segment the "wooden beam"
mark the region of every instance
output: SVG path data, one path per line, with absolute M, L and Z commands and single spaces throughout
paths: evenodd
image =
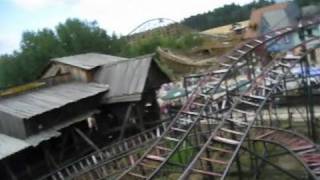
M 79 136 L 83 139 L 84 139 L 85 142 L 94 149 L 98 152 L 101 152 L 101 149 L 88 137 L 79 129 L 78 128 L 74 128 L 75 132 L 77 132 Z
M 141 112 L 141 106 L 139 105 L 138 104 L 135 108 L 138 116 L 139 124 L 140 125 L 138 125 L 141 132 L 143 132 L 145 129 L 144 125 L 143 116 L 142 117 L 143 114 Z
M 123 139 L 127 124 L 128 121 L 132 111 L 132 109 L 134 105 L 133 103 L 130 103 L 126 112 L 124 119 L 122 123 L 121 129 L 119 137 L 119 140 L 122 140 Z
M 2 164 L 3 164 L 7 172 L 10 177 L 11 180 L 18 180 L 18 179 L 14 173 L 13 172 L 8 164 L 8 163 L 3 162 Z
M 63 133 L 63 138 L 61 143 L 60 146 L 60 151 L 58 159 L 58 161 L 60 164 L 62 160 L 63 160 L 65 152 L 65 148 L 67 141 L 69 137 L 69 133 L 71 132 L 67 131 L 64 135 Z
M 47 164 L 48 162 L 50 167 L 50 163 L 53 167 L 53 169 L 58 169 L 59 166 L 58 165 L 55 160 L 52 156 L 48 149 L 46 147 L 48 146 L 44 145 L 42 148 L 42 150 L 44 153 Z

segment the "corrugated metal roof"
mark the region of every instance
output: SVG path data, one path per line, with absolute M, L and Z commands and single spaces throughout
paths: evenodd
M 10 155 L 20 151 L 29 147 L 31 145 L 22 140 L 8 136 L 4 134 L 0 134 L 0 159 L 2 159 Z
M 41 143 L 42 142 L 51 139 L 51 138 L 60 136 L 62 134 L 58 131 L 73 124 L 84 120 L 90 116 L 94 113 L 98 111 L 97 110 L 93 110 L 88 112 L 87 112 L 80 115 L 58 125 L 51 127 L 51 128 L 34 135 L 31 136 L 26 139 L 23 140 L 8 136 L 4 134 L 0 134 L 0 160 L 15 153 L 32 146 L 34 147 Z
M 25 142 L 33 146 L 37 146 L 40 143 L 47 140 L 51 139 L 51 138 L 60 136 L 62 134 L 58 131 L 60 130 L 78 122 L 84 121 L 85 120 L 93 114 L 99 111 L 97 110 L 91 110 L 93 111 L 86 112 L 79 115 L 75 117 L 68 119 L 68 121 L 65 121 L 48 129 L 41 132 L 37 134 L 31 136 L 26 139 L 25 138 Z
M 258 36 L 258 31 L 262 18 L 263 14 L 267 12 L 273 11 L 275 10 L 284 9 L 288 7 L 288 2 L 284 2 L 286 3 L 278 3 L 268 6 L 254 10 L 251 14 L 250 18 L 250 22 L 251 26 L 255 24 L 258 28 L 256 30 L 248 27 L 245 33 L 244 38 L 254 38 Z M 250 27 L 250 25 L 248 26 Z
M 289 17 L 284 9 L 280 9 L 282 10 L 276 10 L 264 13 L 263 17 L 264 19 L 268 24 L 268 29 L 263 30 L 266 32 L 274 30 L 272 29 L 277 29 L 289 26 L 291 25 L 290 17 Z
M 107 103 L 124 102 L 139 101 L 141 98 L 141 94 L 143 91 L 152 59 L 152 55 L 146 55 L 148 56 L 143 56 L 127 60 L 116 64 L 103 66 L 96 74 L 95 81 L 102 84 L 106 84 L 110 85 L 110 91 L 106 94 L 104 99 Z
M 72 102 L 75 102 L 81 99 L 95 95 L 99 93 L 106 92 L 108 89 L 108 85 L 104 85 L 93 83 L 70 82 L 70 83 L 62 84 L 54 86 L 44 88 L 28 92 L 14 96 L 5 98 L 0 100 L 0 111 L 7 113 L 22 119 L 29 118 L 34 116 L 51 110 L 57 108 L 61 107 Z
M 71 56 L 56 58 L 52 59 L 52 61 L 69 65 L 77 67 L 82 69 L 89 70 L 104 65 L 110 65 L 116 63 L 120 61 L 127 60 L 127 58 L 120 57 L 102 54 L 96 53 L 85 53 L 87 54 L 82 54 Z

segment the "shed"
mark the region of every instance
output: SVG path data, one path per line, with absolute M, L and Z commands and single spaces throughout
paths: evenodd
M 108 86 L 94 83 L 71 82 L 38 89 L 19 94 L 15 96 L 11 96 L 0 99 L 0 133 L 19 138 L 24 139 L 30 136 L 60 123 L 62 123 L 77 114 L 77 110 L 81 109 L 80 113 L 95 107 L 93 106 L 93 99 L 96 100 L 98 96 L 103 94 L 108 91 Z M 85 107 L 79 106 L 83 103 L 87 103 Z M 70 108 L 74 110 L 74 112 L 70 111 Z M 67 111 L 68 107 L 69 111 Z
M 156 91 L 160 89 L 161 85 L 170 81 L 169 77 L 164 73 L 162 71 L 154 58 L 153 54 L 147 55 L 129 59 L 125 61 L 120 61 L 114 64 L 102 66 L 96 73 L 94 81 L 101 84 L 106 84 L 110 85 L 110 90 L 103 98 L 103 102 L 105 110 L 111 113 L 114 118 L 116 124 L 120 124 L 122 133 L 119 137 L 122 137 L 125 126 L 129 126 L 131 122 L 135 127 L 137 124 L 142 131 L 146 123 L 150 123 L 160 119 L 160 110 L 157 102 Z M 121 129 L 117 128 L 113 128 L 114 132 Z
M 261 30 L 261 25 L 264 14 L 273 11 L 284 10 L 288 16 L 292 16 L 292 18 L 296 18 L 296 14 L 300 15 L 300 11 L 297 5 L 293 2 L 285 2 L 283 3 L 277 3 L 272 5 L 257 9 L 253 11 L 252 12 L 250 18 L 249 27 L 248 27 L 244 36 L 245 39 L 255 38 L 255 37 L 259 36 L 261 32 L 265 32 Z M 273 20 L 275 21 L 279 21 L 283 19 L 277 18 Z M 270 28 L 273 30 L 276 28 Z
M 154 74 L 153 76 L 160 72 L 160 69 L 152 59 L 153 59 L 152 55 L 147 55 L 139 57 L 130 59 L 125 61 L 121 61 L 117 63 L 102 66 L 95 76 L 95 80 L 97 83 L 110 85 L 110 89 L 108 93 L 104 97 L 104 102 L 108 104 L 112 103 L 129 102 L 140 101 L 142 97 L 142 94 L 145 89 L 146 84 L 148 78 L 153 78 L 153 80 L 150 80 L 153 85 L 152 89 L 157 89 L 164 83 L 168 82 L 167 77 L 163 77 L 157 80 L 155 77 L 150 77 L 150 75 Z
M 44 79 L 67 73 L 71 74 L 71 78 L 75 80 L 79 80 L 81 81 L 88 82 L 92 81 L 95 71 L 100 67 L 104 65 L 111 65 L 118 62 L 123 60 L 127 60 L 127 58 L 97 53 L 84 53 L 86 54 L 81 54 L 70 56 L 63 57 L 59 58 L 55 58 L 51 60 L 51 63 L 45 71 L 45 72 L 42 77 L 42 79 Z

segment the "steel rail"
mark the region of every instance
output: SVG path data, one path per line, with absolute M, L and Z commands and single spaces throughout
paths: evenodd
M 258 117 L 259 113 L 262 109 L 268 98 L 269 98 L 279 85 L 279 81 L 280 83 L 282 81 L 278 79 L 283 77 L 283 75 L 279 75 L 276 77 L 277 83 L 273 85 L 272 90 L 267 94 L 257 110 L 253 121 L 250 122 L 243 135 L 239 143 L 236 147 L 232 156 L 229 160 L 228 164 L 220 178 L 223 179 L 225 178 L 227 174 L 236 155 L 245 139 L 246 136 L 250 130 L 253 125 L 255 121 Z M 208 140 L 202 148 L 182 174 L 179 179 L 185 179 L 190 174 L 192 169 L 195 164 L 199 159 L 202 154 L 206 149 L 206 147 L 210 144 L 212 139 L 216 136 L 217 131 L 223 126 L 226 120 L 231 114 L 233 110 L 238 104 L 240 100 L 245 93 L 243 93 L 236 103 L 233 106 L 229 111 L 220 124 L 215 129 L 211 136 L 208 139 Z M 271 68 L 266 71 L 266 72 L 262 73 L 262 75 L 266 75 L 273 69 Z M 309 53 L 305 53 L 302 57 L 301 55 L 299 60 L 300 60 L 308 54 Z M 291 68 L 295 66 L 299 61 L 296 61 L 292 66 L 291 64 Z M 275 62 L 275 61 L 272 61 L 274 64 L 270 64 L 275 66 Z M 289 70 L 284 73 L 289 73 Z M 262 77 L 266 77 L 261 75 L 260 75 Z M 311 50 L 307 51 L 310 52 L 310 51 Z M 254 83 L 257 84 L 257 82 Z
M 278 31 L 276 32 L 276 36 L 264 35 L 262 40 L 256 39 L 253 40 L 244 44 L 244 46 L 246 45 L 250 47 L 251 47 L 246 54 L 252 51 L 261 45 L 275 39 L 275 37 L 281 37 L 291 32 L 295 32 L 298 28 L 293 28 L 289 27 L 291 28 L 284 28 L 284 32 Z M 149 179 L 153 177 L 161 168 L 176 151 L 181 144 L 185 137 L 191 132 L 192 128 L 191 127 L 178 143 L 170 154 L 165 159 L 160 165 L 147 179 Z M 221 85 L 222 81 L 226 79 L 226 78 L 232 70 L 233 70 L 237 63 L 241 61 L 242 57 L 244 57 L 244 54 L 241 54 L 237 59 L 223 76 L 220 80 L 217 87 Z M 160 142 L 161 138 L 158 138 L 160 139 L 156 142 L 154 144 L 144 155 L 143 158 L 139 159 L 131 168 L 123 173 L 119 178 L 120 179 L 131 171 L 135 166 L 139 164 L 150 151 L 152 151 L 154 146 L 159 142 Z M 199 88 L 205 81 L 206 80 L 201 80 L 203 81 L 200 81 L 199 85 L 196 90 L 191 97 L 185 107 L 188 107 L 192 102 L 196 93 Z M 313 25 L 319 23 L 319 19 L 316 19 L 316 22 L 311 21 L 303 25 L 303 27 L 305 27 Z M 170 124 L 168 128 L 162 137 L 164 137 L 166 133 L 170 130 L 171 125 L 173 125 L 178 118 L 181 113 L 181 111 L 180 111 L 174 121 Z M 257 42 L 259 43 L 254 46 L 248 44 L 253 41 L 257 43 Z M 193 122 L 193 126 L 196 124 L 199 119 L 199 117 Z M 226 56 L 232 59 L 236 58 L 232 56 Z M 216 87 L 214 93 L 217 89 Z M 207 101 L 206 105 L 209 102 Z M 191 102 L 190 104 L 190 100 L 191 98 Z

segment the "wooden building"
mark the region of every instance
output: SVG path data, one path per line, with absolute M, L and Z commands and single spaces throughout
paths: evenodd
M 52 59 L 50 64 L 45 71 L 42 76 L 42 79 L 45 79 L 53 77 L 60 75 L 70 74 L 70 79 L 84 82 L 88 82 L 92 81 L 94 76 L 96 72 L 101 66 L 106 65 L 110 65 L 114 63 L 116 63 L 123 60 L 127 60 L 127 58 L 96 53 L 85 53 L 87 54 L 82 54 Z
M 103 101 L 102 112 L 110 114 L 106 115 L 106 116 L 110 117 L 109 125 L 111 132 L 119 132 L 115 135 L 120 139 L 125 136 L 125 131 L 128 130 L 130 134 L 132 130 L 143 130 L 147 127 L 154 125 L 160 121 L 159 107 L 157 102 L 156 91 L 160 89 L 161 85 L 170 81 L 168 76 L 162 72 L 160 68 L 153 58 L 153 54 L 134 58 L 124 61 L 120 61 L 117 63 L 105 65 L 97 71 L 94 81 L 101 84 L 108 84 L 110 88 L 109 92 L 104 96 Z M 110 124 L 113 124 L 117 127 L 110 126 Z
M 161 84 L 169 81 L 168 77 L 163 73 L 151 55 L 134 58 L 130 59 L 95 53 L 87 53 L 78 55 L 53 59 L 44 72 L 41 78 L 37 81 L 40 85 L 22 92 L 10 93 L 4 97 L 0 97 L 0 176 L 4 179 L 14 180 L 19 179 L 36 179 L 60 167 L 69 162 L 73 161 L 90 152 L 95 151 L 113 141 L 146 128 L 160 122 L 159 107 L 156 100 L 156 90 L 160 88 Z M 94 116 L 95 121 L 88 120 Z
M 48 170 L 56 168 L 66 160 L 78 156 L 90 148 L 84 140 L 78 135 L 74 133 L 73 128 L 82 126 L 87 124 L 85 120 L 97 111 L 99 101 L 108 90 L 108 86 L 95 83 L 71 82 L 59 84 L 52 86 L 46 86 L 21 93 L 0 98 L 0 173 L 1 179 L 32 179 L 44 173 L 48 173 Z M 83 149 L 75 149 L 75 144 L 81 145 Z M 72 151 L 72 155 L 65 155 L 68 149 Z M 73 132 L 73 139 L 70 140 L 70 136 Z

